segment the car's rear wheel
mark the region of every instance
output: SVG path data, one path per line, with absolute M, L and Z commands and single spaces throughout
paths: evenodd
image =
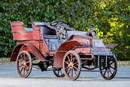
M 81 61 L 79 56 L 75 51 L 71 50 L 72 51 L 68 51 L 65 55 L 63 61 L 63 68 L 65 76 L 67 76 L 69 79 L 74 80 L 75 80 L 79 77 L 81 69 Z
M 17 71 L 20 77 L 26 78 L 30 75 L 32 68 L 32 62 L 30 53 L 26 51 L 21 51 L 18 55 L 17 57 L 16 64 Z

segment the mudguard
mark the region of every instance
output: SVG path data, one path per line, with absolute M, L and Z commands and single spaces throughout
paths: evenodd
M 16 46 L 13 51 L 11 55 L 10 61 L 16 61 L 18 53 L 20 52 L 23 47 L 26 47 L 28 49 L 23 49 L 31 53 L 37 58 L 41 61 L 46 61 L 44 57 L 41 53 L 34 45 L 30 44 L 20 44 L 16 45 Z
M 65 42 L 60 46 L 56 52 L 54 59 L 54 62 L 53 67 L 57 68 L 61 68 L 62 67 L 63 59 L 64 56 L 67 51 L 71 50 L 76 47 L 78 46 L 82 46 L 81 45 L 78 41 L 68 41 L 66 42 Z

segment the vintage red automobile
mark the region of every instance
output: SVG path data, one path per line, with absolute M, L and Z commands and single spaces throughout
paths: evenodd
M 33 61 L 38 60 L 40 61 L 37 64 L 40 68 L 43 71 L 47 71 L 48 67 L 52 66 L 54 74 L 58 77 L 62 77 L 66 76 L 68 78 L 72 80 L 76 80 L 79 76 L 81 71 L 84 70 L 92 70 L 97 69 L 101 72 L 102 77 L 108 80 L 112 79 L 116 75 L 117 69 L 117 60 L 115 55 L 109 49 L 105 47 L 101 40 L 96 38 L 95 36 L 95 32 L 93 31 L 89 32 L 75 31 L 75 29 L 69 27 L 65 24 L 64 24 L 62 20 L 57 20 L 50 23 L 48 22 L 33 22 L 32 24 L 32 28 L 26 28 L 22 22 L 11 22 L 11 29 L 13 33 L 13 38 L 16 42 L 16 46 L 12 52 L 11 59 L 11 61 L 16 61 L 17 73 L 18 71 L 19 76 L 24 77 L 24 78 L 28 77 L 31 72 L 33 63 Z

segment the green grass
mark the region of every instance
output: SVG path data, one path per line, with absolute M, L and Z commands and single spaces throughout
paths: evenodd
M 130 66 L 130 61 L 118 61 L 118 66 Z
M 10 62 L 10 58 L 0 58 L 0 64 L 13 63 L 15 62 Z M 118 61 L 118 66 L 130 66 L 130 61 Z M 35 63 L 39 62 L 39 60 L 35 60 L 35 61 L 32 62 Z
M 0 58 L 0 64 L 5 64 L 9 63 L 13 63 L 15 62 L 10 62 L 10 58 Z

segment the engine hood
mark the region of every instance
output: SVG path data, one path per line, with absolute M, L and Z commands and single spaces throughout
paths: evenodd
M 91 48 L 91 53 L 94 55 L 113 55 L 113 54 L 110 49 L 104 48 L 106 47 L 102 48 L 101 47 L 97 48 Z

